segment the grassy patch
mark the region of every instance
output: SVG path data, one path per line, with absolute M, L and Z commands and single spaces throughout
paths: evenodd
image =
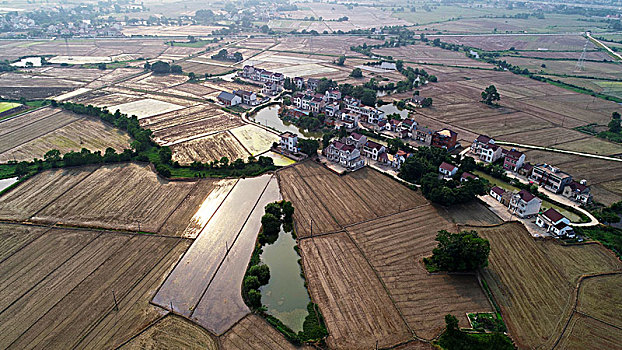
M 499 314 L 493 313 L 469 313 L 468 316 L 474 329 L 480 331 L 505 332 L 507 329 L 502 319 Z
M 610 226 L 598 225 L 599 226 L 587 227 L 575 227 L 574 229 L 578 234 L 583 235 L 589 237 L 602 243 L 606 247 L 612 250 L 618 257 L 618 258 L 622 259 L 622 229 L 615 228 Z

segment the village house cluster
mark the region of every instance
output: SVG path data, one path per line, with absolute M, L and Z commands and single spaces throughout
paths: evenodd
M 245 65 L 242 71 L 238 72 L 239 77 L 253 82 L 262 84 L 262 94 L 274 96 L 283 91 L 283 85 L 285 80 L 285 76 L 281 73 L 273 72 L 263 69 L 255 67 L 251 65 Z
M 557 194 L 561 194 L 570 199 L 580 203 L 586 204 L 591 201 L 592 196 L 585 180 L 577 181 L 573 180 L 572 176 L 546 163 L 535 165 L 526 162 L 525 154 L 513 148 L 508 151 L 495 143 L 494 139 L 484 135 L 480 135 L 474 141 L 470 148 L 471 153 L 475 155 L 482 162 L 492 164 L 502 159 L 503 168 L 508 171 L 524 176 L 532 183 L 536 184 L 545 189 Z
M 261 101 L 257 96 L 255 92 L 243 90 L 233 90 L 231 93 L 224 91 L 219 94 L 217 98 L 220 103 L 227 107 L 230 107 L 242 104 L 249 106 L 254 106 L 258 105 Z

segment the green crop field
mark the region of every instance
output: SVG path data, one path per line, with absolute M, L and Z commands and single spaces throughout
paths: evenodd
M 21 106 L 22 105 L 18 103 L 8 102 L 0 102 L 0 113 L 10 110 L 17 107 Z

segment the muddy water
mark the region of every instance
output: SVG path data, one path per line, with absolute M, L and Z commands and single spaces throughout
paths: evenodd
M 377 108 L 380 110 L 384 111 L 386 116 L 390 114 L 397 113 L 402 117 L 402 119 L 408 118 L 409 111 L 406 109 L 401 109 L 401 110 L 396 106 L 393 104 L 387 104 Z
M 253 118 L 258 123 L 272 128 L 277 130 L 281 132 L 285 132 L 287 131 L 295 133 L 300 133 L 300 131 L 295 125 L 291 124 L 286 124 L 278 117 L 278 111 L 281 105 L 273 105 L 262 109 L 255 114 Z
M 0 192 L 1 192 L 8 187 L 12 185 L 18 181 L 18 178 L 16 177 L 12 177 L 14 178 L 0 179 Z
M 322 138 L 322 132 L 309 132 L 309 131 L 300 129 L 294 125 L 283 121 L 279 118 L 278 111 L 281 105 L 273 105 L 268 107 L 264 108 L 259 111 L 251 118 L 256 122 L 262 125 L 267 126 L 280 132 L 286 132 L 288 131 L 294 133 L 301 134 L 307 137 L 314 138 Z
M 267 313 L 277 318 L 293 330 L 297 332 L 302 330 L 303 323 L 305 318 L 308 314 L 306 307 L 310 300 L 307 290 L 304 285 L 304 280 L 301 276 L 301 269 L 298 263 L 299 256 L 294 249 L 296 243 L 291 234 L 281 231 L 279 237 L 275 243 L 265 246 L 261 255 L 261 261 L 269 266 L 271 275 L 269 283 L 261 288 L 262 300 L 262 304 L 267 307 Z

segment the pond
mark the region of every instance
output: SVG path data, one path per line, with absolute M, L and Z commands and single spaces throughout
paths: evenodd
M 290 233 L 284 232 L 282 229 L 276 242 L 263 247 L 263 251 L 260 257 L 261 261 L 269 267 L 270 271 L 270 279 L 268 284 L 261 287 L 262 303 L 267 309 L 267 313 L 277 318 L 290 328 L 296 332 L 302 331 L 305 318 L 308 315 L 307 306 L 310 300 L 307 290 L 304 284 L 305 282 L 301 275 L 302 271 L 298 262 L 299 257 L 294 249 L 296 242 Z
M 40 57 L 26 57 L 16 62 L 11 64 L 12 66 L 21 67 L 26 67 L 30 64 L 34 67 L 38 67 L 42 66 L 42 58 Z
M 379 107 L 377 108 L 380 110 L 384 112 L 385 112 L 385 116 L 395 113 L 399 114 L 400 115 L 402 119 L 408 118 L 409 112 L 409 110 L 405 109 L 399 109 L 396 105 L 392 104 L 387 104 Z
M 553 208 L 566 217 L 572 222 L 576 223 L 581 222 L 581 217 L 578 215 L 568 210 L 546 200 L 542 200 L 541 211 L 543 212 L 551 207 Z M 472 172 L 479 177 L 487 180 L 493 185 L 500 187 L 507 191 L 520 191 L 520 189 L 492 176 L 483 172 L 477 170 Z
M 0 179 L 0 192 L 12 185 L 18 181 L 18 179 L 17 177 L 13 177 L 13 178 Z
M 296 126 L 290 123 L 284 121 L 279 117 L 278 112 L 281 106 L 279 105 L 271 105 L 273 106 L 266 107 L 258 111 L 254 116 L 250 117 L 256 122 L 260 124 L 271 128 L 276 130 L 280 132 L 286 132 L 288 131 L 294 133 L 301 134 L 307 137 L 316 138 L 321 138 L 322 134 L 321 132 L 310 132 L 306 130 L 301 130 Z

